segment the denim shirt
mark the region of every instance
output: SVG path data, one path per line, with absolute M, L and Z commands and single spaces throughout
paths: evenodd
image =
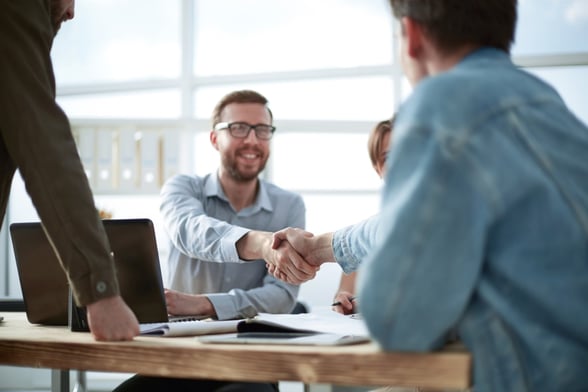
M 473 356 L 473 377 L 475 392 L 518 391 L 588 391 L 588 128 L 571 113 L 554 89 L 534 76 L 514 66 L 505 52 L 483 47 L 470 54 L 449 71 L 421 81 L 399 110 L 395 125 L 394 143 L 388 158 L 376 248 L 368 256 L 358 275 L 359 298 L 364 319 L 374 339 L 386 350 L 425 351 L 440 348 L 451 328 L 456 328 L 460 337 Z
M 161 191 L 161 210 L 164 226 L 171 242 L 168 260 L 169 274 L 165 285 L 175 290 L 196 294 L 206 294 L 214 307 L 219 319 L 251 317 L 259 312 L 276 313 L 288 313 L 294 308 L 300 286 L 285 283 L 268 274 L 263 260 L 245 262 L 239 258 L 235 243 L 250 230 L 276 231 L 286 227 L 305 227 L 305 206 L 301 196 L 259 179 L 258 195 L 253 205 L 236 212 L 232 207 L 223 191 L 216 173 L 202 177 L 183 175 L 174 176 L 165 183 Z
M 374 215 L 368 219 L 362 221 L 356 224 L 348 226 L 338 230 L 333 233 L 332 246 L 335 260 L 341 267 L 344 273 L 348 274 L 356 270 L 366 256 L 375 244 L 378 226 L 378 215 Z

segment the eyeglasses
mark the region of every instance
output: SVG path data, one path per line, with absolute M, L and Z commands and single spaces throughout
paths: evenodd
M 276 128 L 273 126 L 265 124 L 250 125 L 250 124 L 243 122 L 233 122 L 231 123 L 223 122 L 215 125 L 215 131 L 228 130 L 231 135 L 236 138 L 244 138 L 248 137 L 249 133 L 253 129 L 257 138 L 263 140 L 267 140 L 271 139 Z

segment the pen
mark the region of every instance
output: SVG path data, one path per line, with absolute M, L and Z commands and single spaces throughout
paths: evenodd
M 340 306 L 341 304 L 341 302 L 339 301 L 335 302 L 330 306 Z M 357 298 L 354 296 L 347 299 L 352 302 L 353 301 Z

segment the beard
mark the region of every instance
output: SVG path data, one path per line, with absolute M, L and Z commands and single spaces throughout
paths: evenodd
M 265 169 L 266 164 L 269 157 L 267 156 L 263 158 L 257 170 L 242 170 L 234 157 L 226 155 L 222 157 L 222 164 L 225 169 L 232 179 L 237 182 L 248 182 L 257 179 L 259 174 Z

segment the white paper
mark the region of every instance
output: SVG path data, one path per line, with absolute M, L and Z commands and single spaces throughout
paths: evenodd
M 192 320 L 190 321 L 182 321 L 158 323 L 144 323 L 140 324 L 140 331 L 141 335 L 172 336 L 190 336 L 211 334 L 237 332 L 237 325 L 241 320 L 224 320 L 220 321 L 216 320 Z
M 369 336 L 368 331 L 362 319 L 354 315 L 343 315 L 333 311 L 328 312 L 292 314 L 278 314 L 260 313 L 254 318 L 247 320 L 248 323 L 258 323 L 273 326 L 289 328 L 299 331 L 303 331 L 335 334 L 342 335 Z

